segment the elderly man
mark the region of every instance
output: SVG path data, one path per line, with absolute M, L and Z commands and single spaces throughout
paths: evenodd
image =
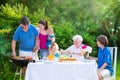
M 23 56 L 26 57 L 27 56 L 32 57 L 33 50 L 37 48 L 35 47 L 38 47 L 38 42 L 37 44 L 38 40 L 38 33 L 36 29 L 33 25 L 29 24 L 29 19 L 25 16 L 23 17 L 22 18 L 20 22 L 20 25 L 16 30 L 14 34 L 11 46 L 12 48 L 12 56 L 15 57 L 16 57 L 16 49 L 15 51 L 16 45 L 17 40 L 19 43 L 19 56 Z M 26 67 L 23 67 L 23 73 L 25 73 Z
M 78 35 L 75 35 L 73 38 L 74 44 L 70 46 L 70 47 L 65 50 L 61 50 L 61 53 L 69 53 L 73 55 L 71 56 L 77 59 L 84 59 L 84 56 L 83 56 L 86 52 L 91 53 L 92 52 L 92 48 L 91 47 L 84 44 L 82 44 L 83 40 L 82 36 Z

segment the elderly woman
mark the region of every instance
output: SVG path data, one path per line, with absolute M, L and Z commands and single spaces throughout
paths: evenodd
M 75 35 L 73 38 L 73 40 L 74 44 L 69 47 L 65 50 L 61 50 L 61 54 L 62 53 L 72 54 L 72 58 L 73 57 L 77 59 L 84 59 L 84 54 L 88 52 L 89 53 L 93 52 L 92 51 L 92 48 L 91 47 L 84 44 L 82 44 L 83 40 L 82 36 L 78 35 Z

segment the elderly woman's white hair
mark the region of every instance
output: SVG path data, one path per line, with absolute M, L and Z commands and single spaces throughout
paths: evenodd
M 73 36 L 73 41 L 78 40 L 82 42 L 83 42 L 83 39 L 81 35 L 77 35 Z

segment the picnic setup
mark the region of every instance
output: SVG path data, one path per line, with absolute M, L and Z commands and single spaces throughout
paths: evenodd
M 120 80 L 120 49 L 120 0 L 1 0 L 0 3 L 0 80 Z

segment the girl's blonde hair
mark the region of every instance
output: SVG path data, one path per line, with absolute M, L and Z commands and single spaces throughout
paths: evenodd
M 52 50 L 53 47 L 56 46 L 58 51 L 59 47 L 57 43 L 55 42 L 54 42 L 52 43 L 51 44 L 49 49 Z

